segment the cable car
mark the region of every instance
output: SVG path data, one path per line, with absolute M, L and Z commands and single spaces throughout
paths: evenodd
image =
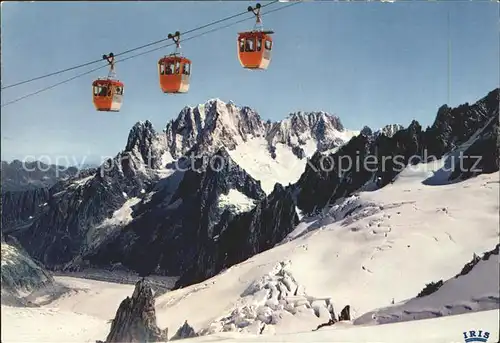
M 247 69 L 258 69 L 263 70 L 267 69 L 271 60 L 271 53 L 273 41 L 270 35 L 274 33 L 273 31 L 264 31 L 262 27 L 262 21 L 260 11 L 261 5 L 258 3 L 255 8 L 248 6 L 248 11 L 253 13 L 256 17 L 256 23 L 253 31 L 238 33 L 238 57 L 241 65 Z
M 116 79 L 114 67 L 115 64 L 113 52 L 108 55 L 109 56 L 103 55 L 103 59 L 107 60 L 110 66 L 110 71 L 107 78 L 100 78 L 94 81 L 92 85 L 93 91 L 93 103 L 97 111 L 118 112 L 121 108 L 123 97 L 124 84 Z
M 172 54 L 165 56 L 158 61 L 158 69 L 160 86 L 163 92 L 172 94 L 183 93 L 187 93 L 190 85 L 191 65 L 192 64 L 189 59 L 182 56 L 180 50 L 180 32 L 178 31 L 173 35 L 169 33 L 168 38 L 172 38 L 176 45 L 176 51 Z

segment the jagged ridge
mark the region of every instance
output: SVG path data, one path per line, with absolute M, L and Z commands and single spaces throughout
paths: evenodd
M 496 89 L 472 105 L 465 104 L 453 109 L 443 105 L 438 111 L 436 119 L 432 126 L 423 131 L 421 125 L 415 120 L 405 129 L 399 130 L 390 137 L 384 134 L 374 135 L 370 129 L 365 127 L 359 136 L 355 137 L 333 154 L 325 156 L 318 152 L 312 157 L 299 181 L 294 186 L 298 195 L 297 202 L 300 209 L 306 214 L 315 213 L 338 199 L 349 195 L 370 182 L 376 183 L 377 188 L 389 184 L 400 171 L 409 163 L 425 162 L 431 156 L 438 159 L 466 142 L 482 129 L 482 133 L 468 151 L 482 157 L 485 172 L 493 172 L 498 170 L 498 122 L 500 91 Z M 374 157 L 371 164 L 364 164 L 363 161 L 369 161 L 368 156 Z M 460 175 L 465 178 L 475 174 L 469 172 Z M 450 178 L 454 179 L 460 176 L 456 173 L 451 173 Z M 473 166 L 469 161 L 469 168 Z M 399 157 L 399 163 L 395 157 Z
M 168 123 L 165 131 L 169 152 L 176 158 L 188 153 L 194 153 L 199 154 L 207 152 L 213 152 L 223 146 L 230 150 L 252 138 L 265 137 L 270 153 L 275 154 L 276 144 L 280 143 L 295 148 L 294 153 L 300 158 L 306 157 L 302 147 L 310 140 L 315 141 L 316 149 L 323 151 L 340 145 L 346 140 L 343 134 L 345 130 L 339 118 L 324 112 L 302 112 L 292 113 L 284 120 L 273 123 L 269 121 L 263 122 L 258 113 L 248 107 L 238 107 L 232 103 L 225 103 L 216 98 L 196 107 L 186 107 L 182 110 L 177 119 Z

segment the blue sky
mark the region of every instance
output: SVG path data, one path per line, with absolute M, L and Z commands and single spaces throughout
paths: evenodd
M 475 101 L 499 85 L 499 4 L 489 1 L 463 1 L 379 3 L 307 2 L 275 12 L 263 17 L 265 27 L 275 30 L 272 63 L 266 72 L 251 72 L 240 67 L 236 54 L 236 33 L 254 26 L 251 20 L 205 35 L 182 44 L 184 54 L 193 61 L 191 88 L 188 94 L 174 96 L 162 94 L 158 83 L 157 60 L 171 51 L 171 47 L 117 64 L 118 77 L 125 83 L 125 99 L 120 113 L 95 112 L 91 99 L 91 84 L 93 79 L 108 73 L 103 69 L 1 109 L 2 159 L 24 158 L 28 155 L 56 157 L 66 155 L 80 163 L 85 156 L 87 162 L 99 160 L 101 156 L 112 156 L 124 148 L 129 130 L 137 121 L 150 119 L 159 132 L 186 105 L 193 106 L 215 97 L 255 108 L 264 119 L 279 120 L 294 111 L 322 110 L 338 115 L 347 128 L 358 129 L 365 125 L 375 128 L 391 123 L 408 125 L 413 118 L 425 125 L 431 124 L 439 106 L 445 103 L 455 106 L 461 103 Z M 2 3 L 2 84 L 6 85 L 96 59 L 111 51 L 116 53 L 166 37 L 169 32 L 184 31 L 245 10 L 250 1 L 171 2 L 74 2 Z M 2 91 L 3 103 L 83 72 L 85 68 Z M 448 100 L 448 42 L 447 13 L 451 17 L 451 91 Z M 279 3 L 268 6 L 269 10 L 286 5 Z

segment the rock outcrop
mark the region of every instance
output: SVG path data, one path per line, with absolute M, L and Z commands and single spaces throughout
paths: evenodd
M 463 151 L 456 163 L 450 176 L 450 179 L 455 180 L 463 180 L 477 175 L 483 173 L 491 173 L 499 170 L 500 133 L 498 116 L 496 116 L 491 118 L 487 124 L 471 139 L 470 146 Z
M 2 233 L 1 252 L 1 280 L 2 304 L 6 304 L 12 306 L 26 306 L 27 302 L 26 297 L 33 292 L 49 286 L 53 286 L 55 282 L 51 274 L 46 270 L 37 262 L 29 257 L 29 256 L 18 244 L 15 240 L 9 237 L 4 237 Z
M 134 342 L 166 342 L 168 339 L 168 329 L 162 330 L 156 325 L 155 302 L 151 286 L 143 279 L 136 283 L 132 297 L 128 297 L 122 301 L 111 324 L 111 329 L 106 339 L 105 343 L 117 342 L 123 343 Z
M 339 316 L 339 321 L 349 321 L 351 320 L 350 309 L 350 305 L 346 305 L 341 312 Z
M 197 335 L 193 327 L 190 326 L 186 320 L 184 324 L 178 329 L 175 335 L 171 337 L 170 341 L 175 340 L 196 337 Z

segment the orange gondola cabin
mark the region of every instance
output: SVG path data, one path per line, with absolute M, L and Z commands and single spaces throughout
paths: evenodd
M 273 42 L 270 35 L 274 33 L 273 31 L 251 31 L 238 34 L 238 54 L 239 60 L 242 66 L 247 69 L 259 69 L 263 70 L 267 69 L 271 60 L 271 53 Z
M 173 94 L 188 92 L 190 84 L 191 66 L 191 61 L 187 58 L 183 57 L 181 53 L 180 40 L 180 32 L 178 30 L 173 34 L 169 33 L 168 38 L 173 40 L 176 46 L 175 52 L 167 56 L 165 56 L 158 61 L 158 69 L 160 86 L 163 92 Z
M 120 111 L 122 105 L 124 85 L 122 82 L 116 80 L 108 79 L 98 79 L 93 82 L 93 102 L 95 107 L 97 111 L 105 111 L 116 112 Z
M 271 53 L 273 41 L 270 35 L 274 33 L 273 31 L 263 31 L 261 9 L 261 5 L 257 2 L 255 9 L 251 6 L 248 7 L 248 11 L 253 13 L 257 19 L 253 30 L 251 31 L 239 33 L 237 41 L 238 57 L 241 65 L 247 69 L 258 69 L 263 70 L 267 69 L 271 60 Z
M 164 93 L 184 93 L 188 92 L 190 84 L 191 66 L 191 61 L 184 57 L 174 54 L 172 55 L 163 57 L 158 62 L 159 79 L 161 88 Z
M 115 66 L 115 58 L 113 52 L 108 55 L 103 55 L 102 58 L 108 62 L 110 68 L 109 73 L 107 78 L 100 78 L 94 81 L 92 85 L 93 93 L 93 103 L 97 111 L 118 112 L 122 105 L 124 85 L 123 83 L 116 79 Z

